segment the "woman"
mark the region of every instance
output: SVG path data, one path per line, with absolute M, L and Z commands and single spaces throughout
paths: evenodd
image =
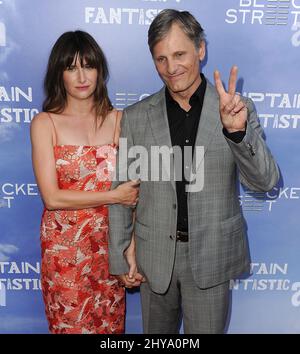
M 107 93 L 106 82 L 108 75 L 107 63 L 102 51 L 95 41 L 88 33 L 81 31 L 65 32 L 56 42 L 51 52 L 44 84 L 46 96 L 43 106 L 43 111 L 34 118 L 31 125 L 31 133 L 33 165 L 37 181 L 45 207 L 41 224 L 42 269 L 42 288 L 49 328 L 52 333 L 124 333 L 124 313 L 125 309 L 124 288 L 117 278 L 109 275 L 107 247 L 108 237 L 108 204 L 119 203 L 130 206 L 136 204 L 138 196 L 138 185 L 134 182 L 124 183 L 114 190 L 110 190 L 115 165 L 121 114 L 113 109 Z M 131 243 L 128 252 L 134 247 Z

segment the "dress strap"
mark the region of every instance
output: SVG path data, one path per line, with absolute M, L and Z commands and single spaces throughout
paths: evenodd
M 120 120 L 121 112 L 119 111 L 116 112 L 115 124 L 114 131 L 113 142 L 116 143 L 116 135 L 117 129 L 119 125 L 120 124 L 118 124 Z
M 50 120 L 53 126 L 54 132 L 54 143 L 53 141 L 54 147 L 57 143 L 57 133 L 53 118 L 52 117 L 50 113 L 49 112 L 45 112 L 47 113 Z

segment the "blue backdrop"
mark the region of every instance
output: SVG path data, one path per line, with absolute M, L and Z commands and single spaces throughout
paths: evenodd
M 42 83 L 50 50 L 59 35 L 68 30 L 81 29 L 87 31 L 95 37 L 106 53 L 110 67 L 109 93 L 115 107 L 121 109 L 158 90 L 162 84 L 155 71 L 147 45 L 147 30 L 154 16 L 163 8 L 187 9 L 194 14 L 205 29 L 207 36 L 207 61 L 203 68 L 204 74 L 212 81 L 213 70 L 218 67 L 226 84 L 230 68 L 235 63 L 239 68 L 239 90 L 254 100 L 269 145 L 281 169 L 282 178 L 277 187 L 267 194 L 252 193 L 241 188 L 240 199 L 247 222 L 253 273 L 251 277 L 233 282 L 231 317 L 228 329 L 228 333 L 300 333 L 300 322 L 299 211 L 300 184 L 299 180 L 300 150 L 299 132 L 300 128 L 300 72 L 299 68 L 300 50 L 300 0 L 74 0 L 2 0 L 0 4 L 0 251 L 0 333 L 48 333 L 40 289 L 40 256 L 39 229 L 42 206 L 31 167 L 29 128 L 32 117 L 40 110 L 43 99 Z M 141 323 L 139 293 L 127 295 L 127 333 L 141 333 Z

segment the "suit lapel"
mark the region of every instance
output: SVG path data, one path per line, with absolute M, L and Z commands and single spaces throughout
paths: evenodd
M 201 115 L 199 124 L 195 143 L 195 147 L 198 146 L 203 146 L 204 150 L 204 155 L 219 125 L 221 124 L 219 116 L 218 97 L 216 92 L 212 84 L 207 80 L 207 85 L 205 93 Z M 195 155 L 193 161 L 193 171 L 197 171 L 201 164 L 202 160 L 198 158 L 196 162 Z M 194 165 L 197 163 L 197 166 Z
M 158 146 L 168 146 L 170 149 L 172 146 L 168 120 L 166 107 L 165 94 L 165 88 L 163 88 L 153 100 L 149 108 L 148 113 L 149 120 L 153 135 L 155 139 Z
M 195 146 L 203 146 L 204 150 L 204 155 L 217 129 L 221 123 L 219 116 L 218 97 L 213 85 L 207 80 L 207 85 L 205 93 L 201 115 L 196 138 Z M 165 88 L 164 88 L 154 96 L 148 111 L 148 116 L 153 135 L 156 142 L 157 146 L 166 146 L 170 149 L 172 147 L 165 100 Z M 201 165 L 202 159 L 196 158 L 195 160 L 196 154 L 194 154 L 193 163 L 193 171 L 197 171 Z M 175 182 L 171 181 L 174 189 L 176 189 Z
M 169 125 L 168 120 L 166 105 L 165 94 L 165 87 L 161 90 L 160 90 L 156 96 L 154 96 L 149 108 L 148 113 L 148 117 L 154 138 L 156 143 L 158 147 L 167 146 L 170 150 L 172 147 Z M 174 180 L 173 181 L 171 177 L 171 183 L 175 191 L 176 188 Z M 169 173 L 169 167 L 166 163 L 163 167 Z M 173 158 L 171 155 L 171 166 L 173 163 Z

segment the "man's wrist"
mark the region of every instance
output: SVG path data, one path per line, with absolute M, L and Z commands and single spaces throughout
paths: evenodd
M 229 134 L 237 132 L 245 132 L 246 131 L 246 127 L 242 129 L 230 129 L 224 128 Z
M 237 144 L 241 142 L 242 141 L 246 134 L 246 130 L 237 130 L 233 132 L 229 132 L 229 131 L 225 129 L 227 128 L 223 128 L 223 133 L 225 136 L 227 138 Z

